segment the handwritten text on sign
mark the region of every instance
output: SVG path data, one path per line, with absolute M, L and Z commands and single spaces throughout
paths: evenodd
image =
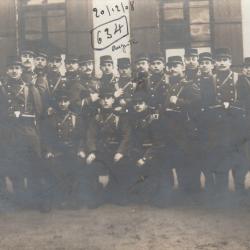
M 91 32 L 91 34 L 92 46 L 94 50 L 103 50 L 107 48 L 116 42 L 125 37 L 129 35 L 129 30 L 128 21 L 126 16 L 122 16 L 122 17 L 113 20 L 98 26 L 94 28 Z

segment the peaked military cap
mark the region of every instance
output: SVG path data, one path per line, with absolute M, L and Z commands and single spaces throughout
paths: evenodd
M 79 63 L 82 64 L 89 62 L 93 62 L 94 60 L 92 56 L 88 54 L 86 55 L 81 55 L 79 58 Z
M 124 58 L 126 57 L 122 58 L 119 58 L 117 61 L 118 68 L 122 68 L 120 69 L 125 68 L 129 68 L 131 65 L 130 59 L 128 58 Z
M 12 56 L 8 57 L 7 61 L 7 65 L 6 66 L 8 67 L 16 65 L 19 66 L 23 67 L 21 60 L 17 57 L 15 56 Z
M 202 52 L 204 53 L 200 53 L 199 56 L 199 61 L 203 61 L 206 60 L 213 61 L 212 54 L 209 52 Z
M 137 55 L 135 61 L 136 63 L 140 61 L 149 61 L 149 57 L 144 53 L 141 53 Z
M 250 57 L 246 57 L 245 59 L 244 57 L 244 61 L 243 66 L 248 66 L 249 68 L 250 64 Z
M 21 55 L 27 54 L 32 56 L 35 57 L 36 55 L 34 51 L 30 50 L 22 50 L 21 53 Z
M 103 65 L 105 63 L 113 63 L 113 60 L 111 56 L 109 55 L 103 55 L 105 56 L 101 56 L 100 59 L 100 65 Z
M 79 61 L 77 57 L 73 55 L 66 55 L 65 61 L 66 65 L 68 63 L 79 63 Z
M 48 59 L 48 56 L 46 52 L 41 50 L 36 53 L 36 57 L 40 57 Z
M 199 56 L 198 51 L 198 49 L 192 48 L 186 48 L 185 51 L 185 56 L 184 54 L 185 57 L 190 56 L 197 56 L 198 57 Z
M 170 66 L 176 64 L 183 64 L 183 61 L 181 56 L 170 56 L 172 57 L 168 57 L 168 60 L 167 65 Z
M 165 59 L 163 55 L 160 53 L 154 53 L 150 55 L 150 62 L 152 62 L 156 60 L 159 60 L 163 62 L 164 63 L 165 63 Z
M 215 58 L 227 57 L 230 58 L 232 57 L 231 52 L 232 51 L 228 48 L 218 48 L 216 49 L 214 54 Z

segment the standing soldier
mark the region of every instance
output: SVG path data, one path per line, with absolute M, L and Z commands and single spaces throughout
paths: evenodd
M 92 115 L 94 115 L 97 111 L 99 96 L 99 91 L 100 83 L 98 79 L 94 77 L 94 65 L 92 57 L 88 55 L 84 55 L 86 56 L 81 56 L 79 60 L 79 66 L 80 81 L 72 87 L 71 92 L 71 100 L 73 108 L 77 113 L 81 113 L 86 119 Z
M 118 82 L 115 87 L 116 89 L 122 93 L 122 95 L 118 98 L 117 103 L 118 107 L 116 107 L 116 111 L 117 110 L 124 113 L 124 112 L 128 111 L 129 104 L 131 103 L 133 96 L 134 91 L 136 87 L 136 83 L 132 81 L 132 76 L 130 59 L 128 58 L 119 58 L 117 61 L 118 66 L 118 70 L 120 77 Z
M 215 185 L 213 176 L 214 168 L 213 164 L 211 164 L 213 157 L 213 146 L 214 138 L 211 137 L 211 132 L 213 119 L 212 112 L 210 108 L 216 104 L 214 80 L 213 72 L 214 66 L 214 61 L 212 57 L 212 54 L 208 52 L 204 52 L 199 54 L 199 64 L 200 76 L 198 76 L 196 81 L 197 85 L 200 89 L 201 101 L 200 109 L 200 113 L 197 120 L 198 120 L 199 150 L 197 153 L 197 157 L 200 163 L 201 170 L 205 176 L 205 186 L 209 196 L 211 195 Z
M 149 59 L 147 55 L 143 54 L 139 54 L 136 56 L 135 65 L 135 77 L 134 75 L 135 80 L 134 80 L 137 84 L 137 89 L 144 88 L 146 88 L 148 84 L 149 80 Z
M 165 57 L 160 54 L 152 54 L 150 57 L 150 70 L 151 74 L 150 76 L 148 85 L 146 89 L 149 95 L 149 105 L 153 108 L 159 113 L 162 108 L 162 106 L 166 100 L 167 90 L 169 86 L 169 79 L 167 75 L 165 73 Z
M 186 71 L 185 69 L 186 80 L 188 81 L 190 80 L 195 81 L 198 73 L 198 68 L 199 64 L 198 57 L 199 59 L 198 50 L 193 48 L 188 48 L 186 49 L 185 50 L 184 60 Z
M 216 71 L 215 78 L 216 100 L 217 106 L 218 108 L 216 113 L 217 128 L 216 139 L 216 153 L 218 165 L 216 172 L 216 184 L 217 184 L 219 193 L 222 194 L 228 190 L 228 172 L 232 167 L 239 170 L 239 164 L 242 164 L 242 156 L 238 141 L 238 121 L 243 119 L 244 111 L 239 105 L 238 86 L 237 88 L 238 78 L 238 74 L 231 70 L 232 59 L 230 51 L 228 48 L 220 48 L 215 50 L 215 61 Z
M 33 84 L 38 88 L 41 95 L 43 96 L 45 93 L 47 89 L 48 84 L 46 78 L 45 79 L 43 75 L 37 75 L 35 72 L 35 56 L 36 56 L 34 52 L 29 50 L 25 50 L 21 52 L 21 61 L 24 69 L 23 72 L 22 79 L 26 82 Z
M 51 115 L 56 106 L 56 99 L 57 93 L 63 90 L 64 89 L 66 89 L 66 85 L 65 78 L 61 75 L 61 71 L 60 71 L 62 64 L 62 60 L 60 55 L 53 54 L 55 55 L 51 55 L 48 59 L 48 68 L 47 77 L 48 83 L 46 97 L 44 100 L 47 115 Z
M 115 113 L 113 107 L 115 101 L 113 89 L 112 87 L 102 86 L 100 90 L 100 101 L 101 107 L 97 115 L 92 118 L 88 130 L 88 156 L 86 161 L 89 167 L 91 189 L 93 194 L 92 198 L 95 206 L 107 201 L 108 195 L 113 196 L 112 200 L 116 202 L 124 201 L 126 198 L 126 188 L 129 172 L 127 168 L 131 165 L 127 163 L 127 157 L 130 134 L 130 128 L 128 120 L 126 116 L 120 116 Z
M 250 58 L 248 57 L 244 59 L 244 61 L 242 73 L 239 77 L 238 86 L 238 91 L 239 99 L 241 106 L 245 111 L 246 115 L 245 119 L 239 119 L 238 124 L 237 130 L 239 138 L 238 137 L 239 142 L 242 146 L 241 149 L 243 150 L 242 154 L 244 154 L 244 149 L 245 149 L 247 153 L 248 163 L 244 166 L 242 163 L 242 167 L 238 166 L 238 169 L 235 169 L 234 175 L 235 181 L 236 190 L 240 192 L 241 192 L 241 194 L 245 193 L 245 185 L 244 187 L 245 179 L 246 175 L 249 170 L 249 143 L 250 136 L 249 132 L 250 132 L 249 128 L 250 116 Z M 244 141 L 246 141 L 245 145 Z
M 14 60 L 9 64 L 7 71 L 7 79 L 2 83 L 1 90 L 1 113 L 2 129 L 1 134 L 5 134 L 6 138 L 1 140 L 5 142 L 6 152 L 5 156 L 9 163 L 8 168 L 8 175 L 11 179 L 13 183 L 16 197 L 15 200 L 20 205 L 25 205 L 24 194 L 25 189 L 24 178 L 28 176 L 28 186 L 33 185 L 30 188 L 32 192 L 32 202 L 36 202 L 40 203 L 43 196 L 41 183 L 41 149 L 40 140 L 36 125 L 37 121 L 40 117 L 42 110 L 42 106 L 41 97 L 38 88 L 31 82 L 26 82 L 22 77 L 23 69 L 23 65 L 20 61 Z
M 36 53 L 35 58 L 35 70 L 34 70 L 37 75 L 38 76 L 45 77 L 46 79 L 47 75 L 48 58 L 48 56 L 45 52 L 41 51 L 40 51 Z
M 195 115 L 199 98 L 199 91 L 196 85 L 191 81 L 187 81 L 185 78 L 185 71 L 183 62 L 181 56 L 173 56 L 168 58 L 168 65 L 170 72 L 170 85 L 167 96 L 165 110 L 166 128 L 168 132 L 167 141 L 170 151 L 170 159 L 177 171 L 178 176 L 179 186 L 182 191 L 187 191 L 191 192 L 199 190 L 200 186 L 200 173 L 196 163 L 194 161 L 195 157 L 196 141 L 197 129 L 193 119 Z
M 60 206 L 69 205 L 70 207 L 78 205 L 79 192 L 80 172 L 81 168 L 83 168 L 83 159 L 85 159 L 85 136 L 86 130 L 85 125 L 81 117 L 69 110 L 70 103 L 69 94 L 67 91 L 62 90 L 57 93 L 57 106 L 54 113 L 52 115 L 48 116 L 45 122 L 46 132 L 43 134 L 45 146 L 45 157 L 50 168 L 52 175 L 53 182 L 51 182 L 52 188 L 52 195 L 57 198 Z

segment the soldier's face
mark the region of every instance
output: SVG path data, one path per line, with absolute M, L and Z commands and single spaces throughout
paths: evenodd
M 184 73 L 184 65 L 180 63 L 175 64 L 169 65 L 169 72 L 171 76 L 182 76 Z
M 113 72 L 114 68 L 113 63 L 105 62 L 107 63 L 103 63 L 100 67 L 101 70 L 104 75 L 108 75 L 113 74 Z
M 63 99 L 59 101 L 58 105 L 60 110 L 65 111 L 69 109 L 70 101 L 67 99 Z
M 55 59 L 50 61 L 49 60 L 48 66 L 50 71 L 57 72 L 59 71 L 61 66 L 62 66 L 62 64 L 61 60 L 57 59 Z
M 47 59 L 43 57 L 36 57 L 35 60 L 35 67 L 39 69 L 44 69 L 47 65 Z
M 158 74 L 163 72 L 165 67 L 164 63 L 160 60 L 156 60 L 152 62 L 151 61 L 150 68 L 151 72 L 154 74 Z
M 120 77 L 123 78 L 130 78 L 132 75 L 131 69 L 129 68 L 120 68 L 118 69 Z
M 94 65 L 93 62 L 90 61 L 85 63 L 81 65 L 80 65 L 79 69 L 81 73 L 85 75 L 90 75 L 88 76 L 92 75 L 94 69 Z
M 24 67 L 32 69 L 35 67 L 34 58 L 32 55 L 28 54 L 21 54 L 21 61 Z
M 193 70 L 197 69 L 199 64 L 198 59 L 198 57 L 196 56 L 188 56 L 186 57 L 185 58 L 185 63 L 186 69 L 193 69 Z
M 107 109 L 113 108 L 112 107 L 115 101 L 114 97 L 110 96 L 112 97 L 105 97 L 102 99 L 101 100 L 101 104 L 102 108 Z
M 79 68 L 79 64 L 78 63 L 73 61 L 69 61 L 68 63 L 67 61 L 65 67 L 66 65 L 66 71 L 69 72 L 76 72 Z
M 230 69 L 232 62 L 230 58 L 226 57 L 222 57 L 217 59 L 216 58 L 215 67 L 216 65 L 216 70 L 221 71 L 226 71 Z
M 246 66 L 243 68 L 243 69 L 242 73 L 248 77 L 250 77 L 250 65 Z
M 139 101 L 133 106 L 135 111 L 138 113 L 140 113 L 144 111 L 148 108 L 148 106 L 145 101 Z
M 145 73 L 149 71 L 149 65 L 148 61 L 144 60 L 140 60 L 142 61 L 138 61 L 135 66 L 136 67 L 136 71 L 140 73 Z
M 13 79 L 20 79 L 23 71 L 21 66 L 17 65 L 13 65 L 13 66 L 8 67 L 7 72 L 6 72 L 8 77 L 9 77 Z
M 201 62 L 200 60 L 199 68 L 202 74 L 205 74 L 212 73 L 213 67 L 214 69 L 214 63 L 213 65 L 212 61 L 208 60 L 202 60 Z

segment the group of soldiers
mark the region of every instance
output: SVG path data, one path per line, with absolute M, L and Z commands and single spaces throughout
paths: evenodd
M 19 58 L 11 58 L 6 68 L 6 74 L 2 77 L 0 87 L 0 114 L 1 118 L 0 139 L 0 188 L 2 197 L 6 196 L 18 206 L 35 206 L 47 210 L 53 206 L 66 207 L 86 205 L 93 208 L 104 203 L 114 203 L 125 204 L 132 203 L 167 204 L 171 199 L 179 194 L 184 197 L 200 194 L 211 198 L 219 196 L 219 200 L 228 190 L 228 172 L 232 169 L 235 185 L 235 193 L 240 196 L 246 196 L 245 177 L 249 169 L 249 162 L 246 147 L 249 139 L 250 95 L 250 58 L 245 58 L 241 74 L 231 71 L 232 58 L 230 50 L 226 48 L 216 49 L 214 54 L 207 52 L 198 54 L 198 49 L 188 48 L 185 52 L 184 60 L 181 56 L 171 56 L 166 60 L 159 52 L 150 55 L 138 54 L 132 66 L 129 58 L 117 58 L 118 76 L 111 55 L 100 56 L 101 78 L 95 78 L 94 59 L 90 56 L 77 56 L 65 55 L 65 75 L 61 75 L 62 61 L 61 55 L 23 50 Z M 12 192 L 7 191 L 6 179 L 12 182 Z M 200 177 L 202 172 L 205 177 L 205 186 L 201 187 Z M 176 190 L 176 175 L 179 183 Z

